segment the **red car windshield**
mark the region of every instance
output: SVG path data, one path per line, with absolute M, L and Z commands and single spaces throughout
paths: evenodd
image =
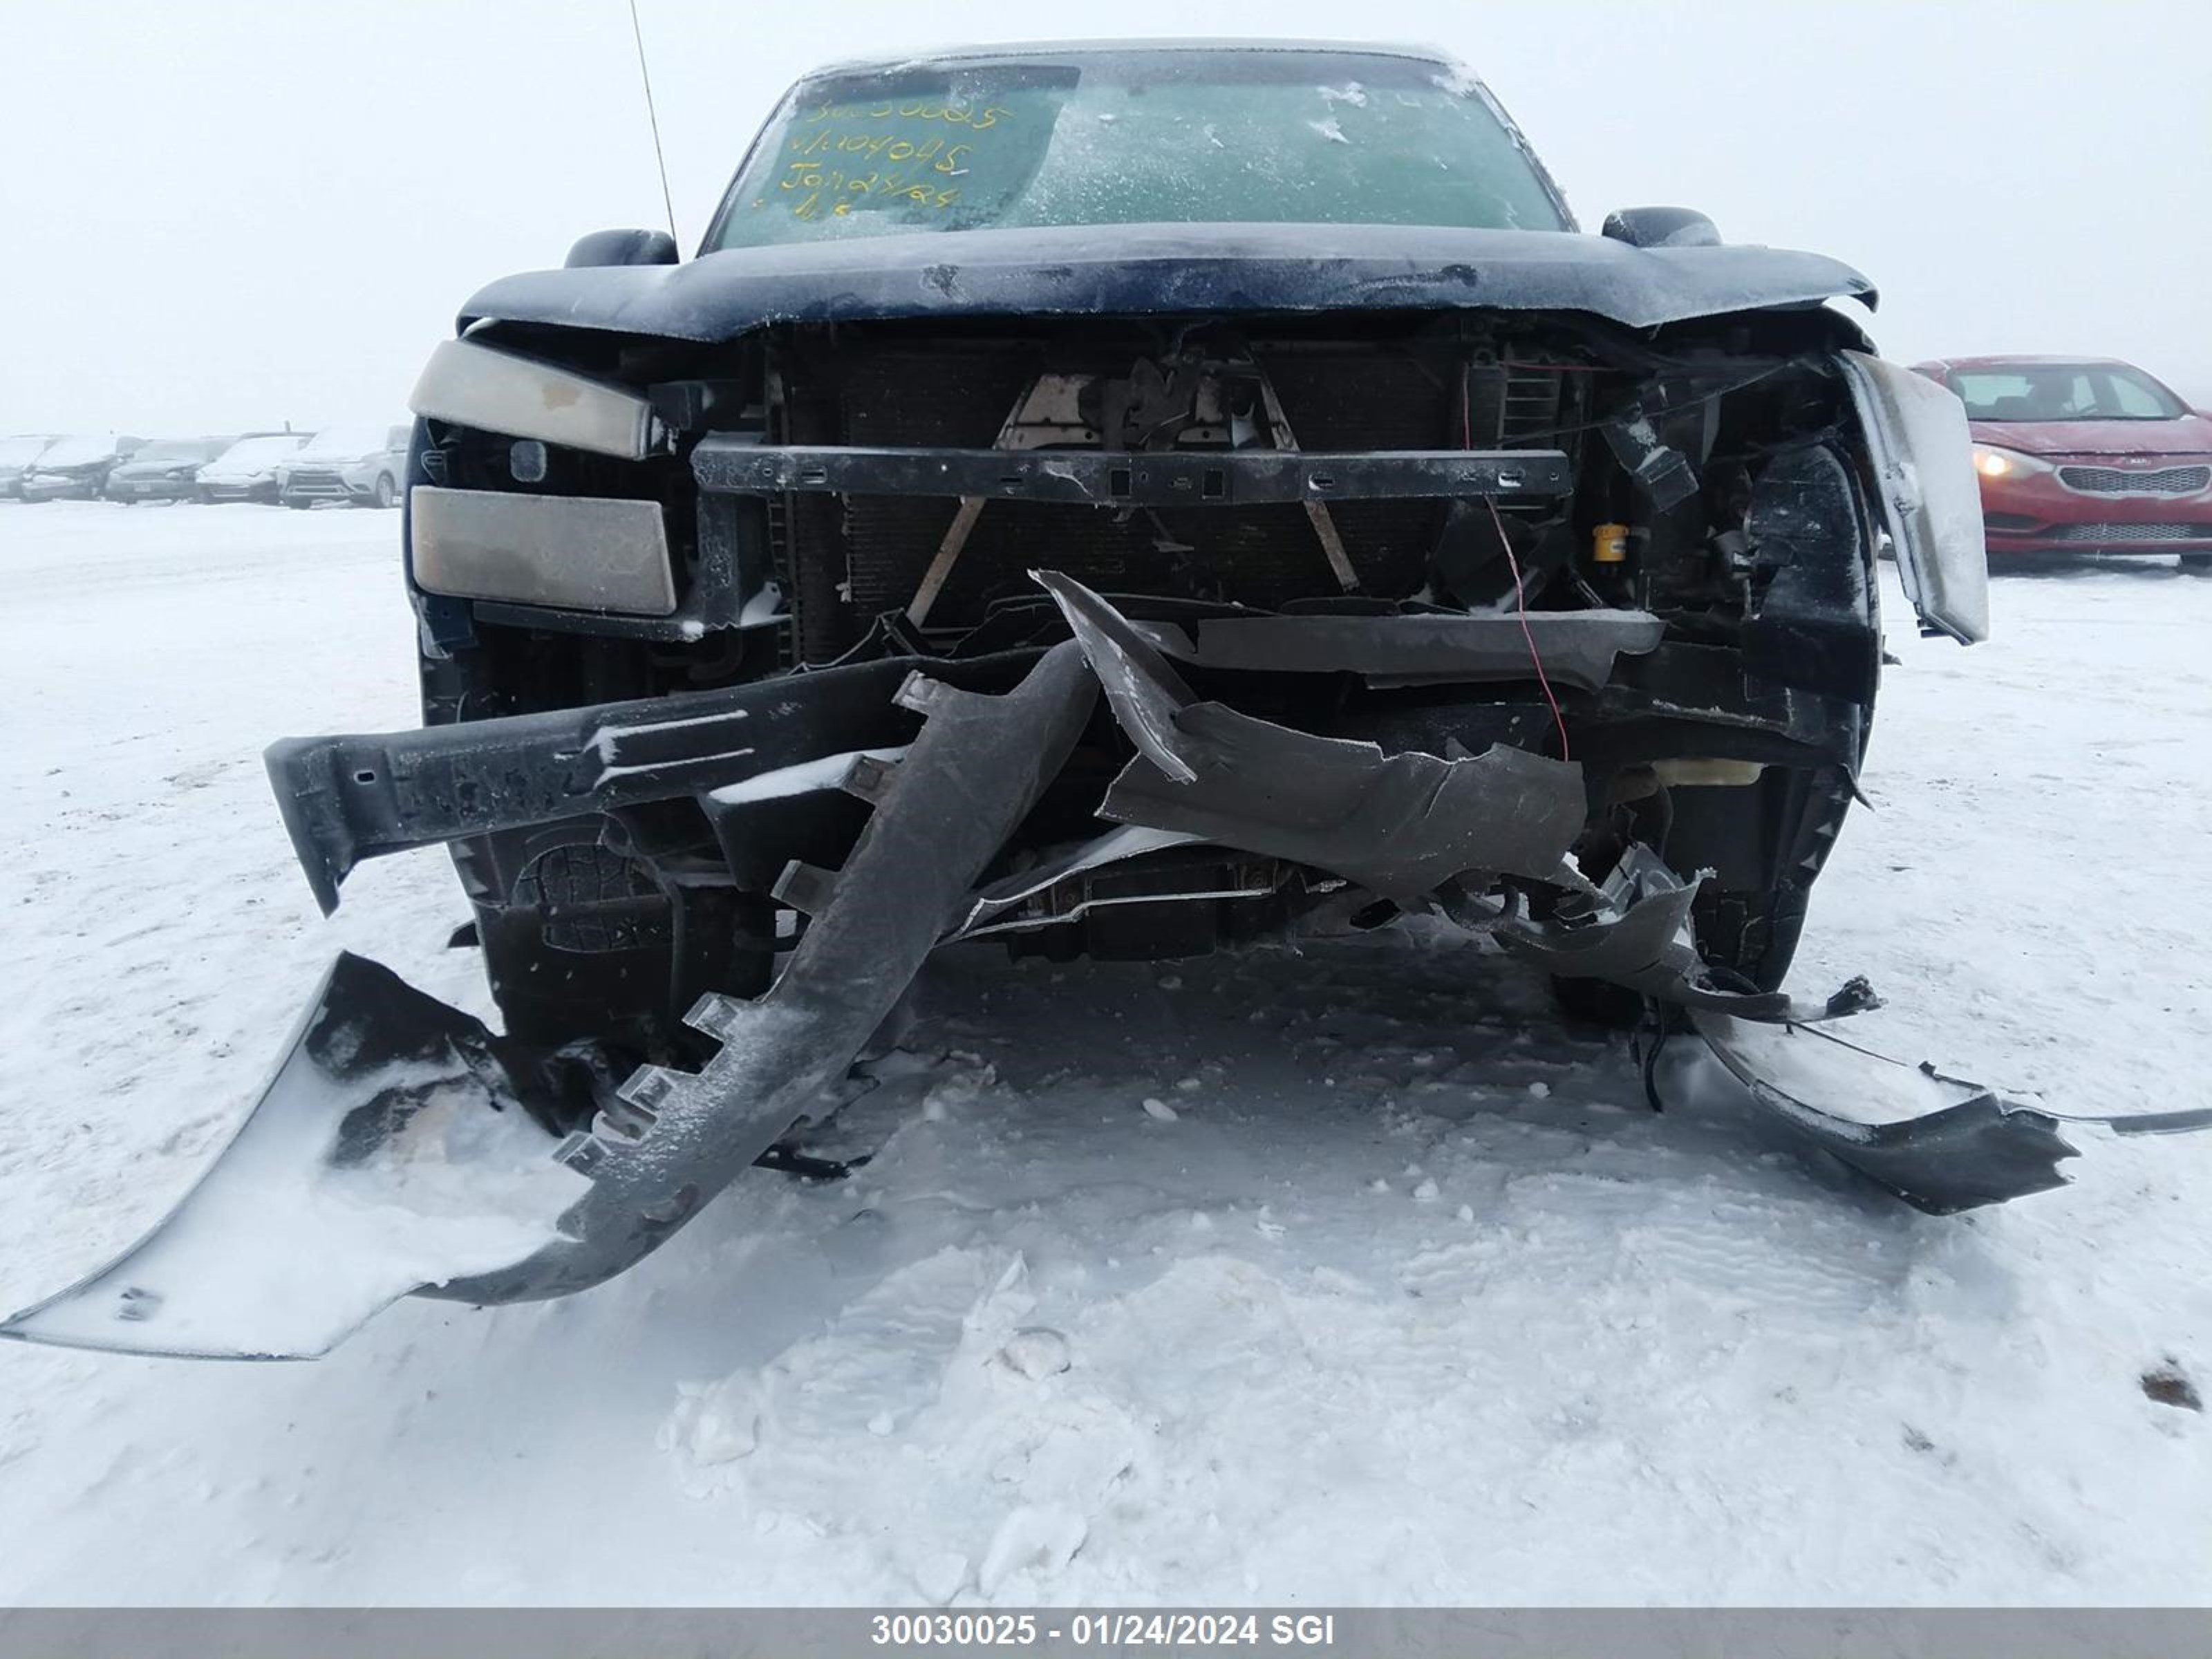
M 2179 418 L 2188 411 L 2172 394 L 2142 372 L 2122 365 L 2093 364 L 2033 364 L 1998 368 L 1953 369 L 1949 382 L 1964 403 L 1970 420 L 2026 422 L 2096 420 L 2163 420 Z
M 708 246 L 725 248 L 932 230 L 1164 222 L 1411 224 L 1558 231 L 1568 228 L 1561 205 L 1532 160 L 1479 85 L 1437 61 L 1338 52 L 1182 50 L 1082 52 L 1066 57 L 907 65 L 803 82 L 775 116 L 726 197 Z

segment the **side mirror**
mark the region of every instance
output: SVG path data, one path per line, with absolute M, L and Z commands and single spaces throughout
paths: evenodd
M 672 236 L 663 231 L 641 229 L 615 229 L 591 233 L 574 242 L 564 262 L 566 269 L 633 265 L 668 265 L 678 263 L 678 252 Z
M 1601 227 L 1602 235 L 1642 248 L 1720 246 L 1722 240 L 1713 222 L 1703 214 L 1686 208 L 1668 206 L 1648 206 L 1620 210 L 1607 216 Z

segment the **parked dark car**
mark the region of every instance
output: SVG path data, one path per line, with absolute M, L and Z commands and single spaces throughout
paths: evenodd
M 335 427 L 319 432 L 278 468 L 279 495 L 286 507 L 304 509 L 327 501 L 386 508 L 398 506 L 406 468 L 410 428 L 405 425 Z
M 22 476 L 18 489 L 21 499 L 30 503 L 66 499 L 90 501 L 99 499 L 112 469 L 143 447 L 143 439 L 109 434 L 63 437 L 46 447 Z
M 252 435 L 238 440 L 216 459 L 200 468 L 195 475 L 197 499 L 210 503 L 246 501 L 275 504 L 278 499 L 277 469 L 305 444 L 308 435 L 301 433 Z
M 151 441 L 110 471 L 103 493 L 107 499 L 131 504 L 150 501 L 198 501 L 196 474 L 239 440 L 234 435 Z
M 1993 556 L 2059 553 L 2177 554 L 2185 566 L 2212 568 L 2212 418 L 2191 409 L 2166 386 L 2139 368 L 2117 360 L 2049 356 L 1978 356 L 1932 361 L 1915 367 L 1961 397 L 1974 435 L 1987 547 Z
M 20 500 L 21 479 L 42 453 L 57 441 L 52 434 L 18 434 L 0 439 L 0 500 Z

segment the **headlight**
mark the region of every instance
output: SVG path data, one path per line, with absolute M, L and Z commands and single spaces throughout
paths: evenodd
M 662 433 L 648 401 L 626 387 L 599 381 L 572 371 L 462 339 L 445 341 L 435 348 L 409 401 L 412 413 L 514 438 L 536 440 L 631 460 L 645 459 L 659 444 Z
M 1973 464 L 1978 473 L 1984 479 L 2000 481 L 2051 471 L 2053 468 L 2047 463 L 2022 453 L 1993 446 L 1977 444 L 1972 448 Z

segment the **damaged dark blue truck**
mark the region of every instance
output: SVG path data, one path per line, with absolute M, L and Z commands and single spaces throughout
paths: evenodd
M 504 1027 L 498 1035 L 359 958 L 342 958 L 233 1150 L 161 1231 L 100 1275 L 6 1328 L 30 1339 L 191 1355 L 309 1355 L 409 1291 L 483 1303 L 557 1295 L 602 1281 L 653 1250 L 758 1158 L 808 1166 L 789 1131 L 866 1048 L 934 949 L 969 939 L 1055 957 L 1164 958 L 1420 917 L 1484 933 L 1553 978 L 1569 1016 L 1684 1030 L 1763 1103 L 1911 1203 L 1947 1212 L 2057 1185 L 2061 1115 L 1824 1039 L 1821 1026 L 1872 1003 L 1860 983 L 1809 1006 L 1781 994 L 1814 881 L 1857 793 L 1881 665 L 1876 551 L 1887 538 L 1920 627 L 1970 643 L 1987 633 L 1981 525 L 1963 412 L 1946 391 L 1883 361 L 1834 299 L 1875 300 L 1864 277 L 1825 257 L 1727 244 L 1695 212 L 1633 210 L 1586 234 L 1496 101 L 1458 64 L 1393 47 L 1124 43 L 973 52 L 823 70 L 793 88 L 742 162 L 695 259 L 642 230 L 586 237 L 565 269 L 507 278 L 474 296 L 420 380 L 407 497 L 408 587 L 421 621 L 422 730 L 280 742 L 269 759 L 284 819 L 325 909 L 362 859 L 450 843 Z

